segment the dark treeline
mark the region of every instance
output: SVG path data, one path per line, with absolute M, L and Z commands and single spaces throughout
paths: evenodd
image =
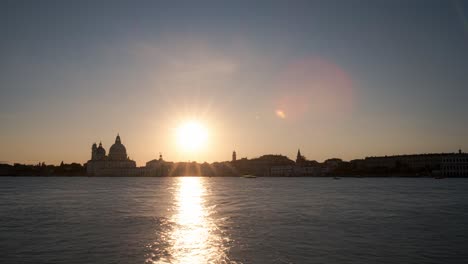
M 16 163 L 14 165 L 4 164 L 0 164 L 0 176 L 86 176 L 86 167 L 78 163 L 65 164 L 62 162 L 59 166 L 53 165 L 48 165 L 43 162 L 35 165 L 28 165 Z

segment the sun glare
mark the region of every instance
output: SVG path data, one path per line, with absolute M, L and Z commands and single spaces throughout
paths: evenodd
M 191 152 L 200 150 L 205 147 L 208 136 L 208 133 L 205 127 L 201 123 L 194 121 L 189 121 L 180 125 L 177 130 L 177 142 L 181 150 Z

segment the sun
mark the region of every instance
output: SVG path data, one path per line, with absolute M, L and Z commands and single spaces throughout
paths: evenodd
M 180 125 L 177 129 L 177 142 L 180 150 L 187 152 L 193 152 L 202 150 L 206 145 L 208 137 L 208 132 L 206 128 L 200 122 L 194 121 L 186 121 Z

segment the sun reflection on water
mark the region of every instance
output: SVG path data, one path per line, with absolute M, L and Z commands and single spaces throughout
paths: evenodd
M 214 207 L 208 207 L 205 198 L 207 190 L 204 184 L 204 179 L 195 177 L 180 177 L 175 180 L 176 189 L 174 195 L 174 213 L 170 219 L 171 227 L 167 229 L 167 248 L 163 256 L 153 256 L 151 263 L 191 263 L 195 264 L 202 263 L 229 263 L 226 253 L 228 247 L 229 239 L 220 231 L 213 218 Z

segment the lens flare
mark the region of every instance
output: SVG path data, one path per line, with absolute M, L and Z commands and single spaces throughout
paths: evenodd
M 285 119 L 287 114 L 287 120 L 301 120 L 304 118 L 324 118 L 331 120 L 348 113 L 352 110 L 354 95 L 352 78 L 343 68 L 329 60 L 321 58 L 308 58 L 298 61 L 294 61 L 287 66 L 283 72 L 278 75 L 278 79 L 276 83 L 276 95 L 273 102 L 277 118 Z
M 286 117 L 286 113 L 285 115 L 284 111 L 280 110 L 276 110 L 276 113 L 277 117 L 282 118 L 280 119 L 285 119 Z

